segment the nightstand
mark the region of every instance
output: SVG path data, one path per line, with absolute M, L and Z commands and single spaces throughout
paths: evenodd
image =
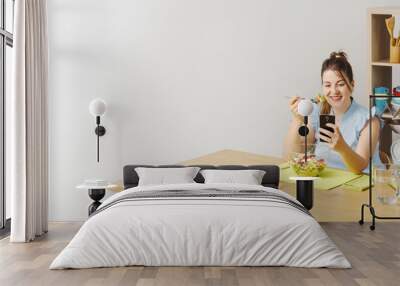
M 82 184 L 75 187 L 78 189 L 87 189 L 89 197 L 93 200 L 93 202 L 88 208 L 88 215 L 90 216 L 101 204 L 100 200 L 104 197 L 106 189 L 109 189 L 114 188 L 119 186 L 117 185 L 110 184 L 106 185 L 101 185 L 97 186 L 93 185 Z

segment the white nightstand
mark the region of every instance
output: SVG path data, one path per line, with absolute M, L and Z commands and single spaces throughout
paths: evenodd
M 96 210 L 101 204 L 100 200 L 104 197 L 106 189 L 109 189 L 114 188 L 119 186 L 117 185 L 112 184 L 102 185 L 92 185 L 82 184 L 75 187 L 78 189 L 83 189 L 88 190 L 89 197 L 94 201 L 88 208 L 88 212 L 89 216 L 94 212 L 96 211 Z

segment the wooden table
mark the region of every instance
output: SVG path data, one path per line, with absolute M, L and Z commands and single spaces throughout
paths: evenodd
M 314 206 L 311 212 L 316 219 L 321 222 L 357 222 L 360 218 L 360 210 L 362 203 L 368 202 L 368 191 L 360 192 L 345 190 L 339 187 L 333 189 L 324 191 L 318 190 L 314 190 Z M 231 150 L 223 150 L 186 161 L 181 163 L 185 165 L 192 165 L 202 164 L 219 165 L 233 164 L 244 165 L 269 164 L 274 164 L 279 165 L 285 161 L 279 158 L 264 155 L 260 155 L 246 152 Z M 374 198 L 373 203 L 377 215 L 382 216 L 400 216 L 400 204 L 394 205 L 383 205 L 379 203 Z M 295 184 L 280 182 L 280 189 L 290 194 L 295 197 Z M 370 221 L 369 209 L 366 209 L 366 221 Z

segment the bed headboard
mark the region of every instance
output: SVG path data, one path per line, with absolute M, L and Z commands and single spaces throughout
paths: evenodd
M 205 165 L 190 165 L 193 166 L 199 167 L 202 169 L 210 169 L 233 170 L 242 170 L 251 169 L 262 170 L 267 171 L 262 180 L 262 185 L 267 187 L 278 188 L 280 179 L 279 172 L 279 167 L 275 165 L 253 165 L 249 166 L 237 165 L 223 165 L 219 166 Z M 176 165 L 161 165 L 157 166 L 151 165 L 125 165 L 123 171 L 124 189 L 132 188 L 138 186 L 139 178 L 135 170 L 136 167 L 163 168 L 169 168 L 186 167 L 190 166 Z M 194 180 L 198 183 L 204 183 L 204 178 L 199 172 Z

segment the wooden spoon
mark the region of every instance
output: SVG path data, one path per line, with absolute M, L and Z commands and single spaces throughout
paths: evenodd
M 391 18 L 386 18 L 385 21 L 388 32 L 390 36 L 391 41 L 391 45 L 393 45 L 393 39 L 394 41 L 393 32 L 395 24 L 395 18 L 393 17 L 389 17 Z
M 397 46 L 400 47 L 400 31 L 399 29 L 397 41 Z

